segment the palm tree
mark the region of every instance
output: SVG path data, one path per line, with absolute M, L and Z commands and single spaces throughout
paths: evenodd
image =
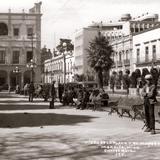
M 103 88 L 103 71 L 109 71 L 113 63 L 113 59 L 112 61 L 111 56 L 113 52 L 112 46 L 109 45 L 109 41 L 106 39 L 107 38 L 100 33 L 99 31 L 98 36 L 97 36 L 91 41 L 89 46 L 87 50 L 88 54 L 88 61 L 91 68 L 93 68 L 97 76 L 97 79 L 99 88 Z

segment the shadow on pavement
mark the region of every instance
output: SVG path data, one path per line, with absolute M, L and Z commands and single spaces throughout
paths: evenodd
M 31 103 L 29 104 L 28 102 L 28 104 L 16 102 L 12 103 L 0 104 L 0 111 L 3 110 L 24 110 L 28 109 L 26 110 L 35 109 L 49 109 L 49 103 L 45 105 L 40 103 L 38 104 Z
M 104 153 L 103 150 L 96 146 L 85 144 L 85 140 L 74 136 L 68 135 L 55 135 L 55 132 L 51 135 L 46 134 L 42 135 L 37 134 L 35 135 L 29 135 L 24 133 L 24 135 L 14 134 L 12 140 L 11 138 L 9 139 L 5 138 L 2 142 L 2 139 L 0 145 L 1 149 L 1 153 L 0 158 L 7 159 L 22 159 L 26 160 L 31 159 L 43 159 L 52 160 L 56 159 L 58 160 L 62 159 L 67 160 L 81 160 L 102 159 L 108 159 L 108 154 Z M 112 158 L 115 157 L 112 153 Z
M 94 117 L 87 116 L 73 115 L 60 114 L 50 113 L 29 113 L 25 112 L 23 113 L 1 113 L 0 116 L 0 127 L 3 128 L 9 128 L 26 127 L 33 127 L 40 126 L 57 125 L 75 125 L 78 123 L 90 122 L 92 118 L 96 118 Z

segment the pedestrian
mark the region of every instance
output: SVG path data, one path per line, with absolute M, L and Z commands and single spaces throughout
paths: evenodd
M 18 94 L 20 93 L 20 87 L 17 83 L 15 93 Z
M 54 109 L 54 100 L 56 92 L 55 91 L 55 86 L 54 88 L 55 81 L 53 81 L 51 87 L 51 96 L 50 107 L 48 108 L 53 109 Z
M 59 82 L 58 87 L 58 91 L 59 101 L 62 102 L 62 98 L 63 90 L 62 86 Z
M 116 72 L 114 70 L 110 78 L 110 87 L 112 90 L 113 95 L 115 91 L 114 92 L 115 84 L 116 76 Z
M 35 90 L 34 83 L 32 81 L 29 86 L 28 93 L 29 91 L 29 102 L 33 102 L 33 99 Z
M 29 84 L 27 82 L 24 86 L 24 94 L 25 96 L 28 95 Z
M 155 134 L 155 123 L 154 106 L 157 101 L 156 98 L 157 93 L 156 88 L 154 84 L 152 84 L 152 76 L 151 74 L 147 74 L 145 77 L 146 84 L 145 85 L 142 90 L 142 93 L 141 93 L 144 98 L 144 104 L 145 120 L 145 124 L 147 128 L 146 127 L 145 132 L 150 132 L 151 134 Z
M 65 89 L 63 94 L 62 95 L 62 100 L 63 106 L 69 105 L 69 99 L 68 96 L 69 98 L 68 92 L 68 91 L 69 90 Z
M 47 102 L 50 95 L 50 84 L 44 84 L 42 88 L 42 94 L 45 102 Z
M 76 109 L 80 109 L 82 104 L 83 98 L 83 91 L 80 89 L 78 92 L 78 94 L 77 101 L 75 101 L 76 105 Z
M 87 104 L 89 101 L 90 94 L 88 90 L 84 88 L 83 91 L 83 95 L 82 104 L 80 108 L 81 110 L 86 109 L 87 105 Z

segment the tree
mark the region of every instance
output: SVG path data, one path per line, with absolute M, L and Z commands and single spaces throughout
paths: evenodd
M 132 73 L 130 77 L 131 88 L 136 88 L 137 84 L 137 76 L 135 71 L 133 72 Z
M 112 61 L 111 56 L 113 52 L 112 46 L 109 45 L 109 41 L 106 39 L 107 38 L 100 33 L 99 31 L 98 36 L 97 36 L 91 41 L 88 48 L 86 49 L 88 53 L 88 60 L 90 67 L 94 69 L 97 76 L 98 86 L 99 88 L 103 88 L 103 71 L 109 71 L 113 63 L 113 59 Z
M 86 76 L 83 74 L 75 74 L 74 76 L 76 81 L 81 82 L 85 80 L 86 80 Z
M 41 70 L 43 74 L 44 70 L 44 61 L 51 58 L 52 56 L 52 54 L 49 48 L 48 50 L 45 45 L 41 50 Z
M 56 48 L 60 54 L 64 53 L 65 51 L 73 53 L 72 52 L 74 48 L 74 45 L 72 44 L 70 39 L 60 39 L 60 43 Z M 65 44 L 65 45 L 64 46 L 64 44 Z
M 153 82 L 156 86 L 157 85 L 159 76 L 159 72 L 158 72 L 157 68 L 153 68 L 153 66 L 150 70 L 150 72 L 153 78 Z
M 121 71 L 120 70 L 116 76 L 116 87 L 117 89 L 121 89 L 123 78 L 123 72 Z
M 146 83 L 145 78 L 146 75 L 151 73 L 149 71 L 147 68 L 143 68 L 142 71 L 142 85 L 144 85 Z
M 44 63 L 45 60 L 52 58 L 52 55 L 51 50 L 46 48 L 46 46 L 44 46 L 41 50 L 41 63 Z
M 137 86 L 138 90 L 140 90 L 138 89 L 143 87 L 142 82 L 142 77 L 140 69 L 136 69 L 135 71 L 136 75 Z
M 112 93 L 114 93 L 115 82 L 116 80 L 116 74 L 118 74 L 114 71 L 113 71 L 111 76 L 110 77 L 110 88 L 112 89 Z

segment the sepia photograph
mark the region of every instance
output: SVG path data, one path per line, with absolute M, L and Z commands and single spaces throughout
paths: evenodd
M 160 8 L 160 0 L 154 0 L 48 0 L 1 0 L 0 11 L 0 160 L 160 160 Z

